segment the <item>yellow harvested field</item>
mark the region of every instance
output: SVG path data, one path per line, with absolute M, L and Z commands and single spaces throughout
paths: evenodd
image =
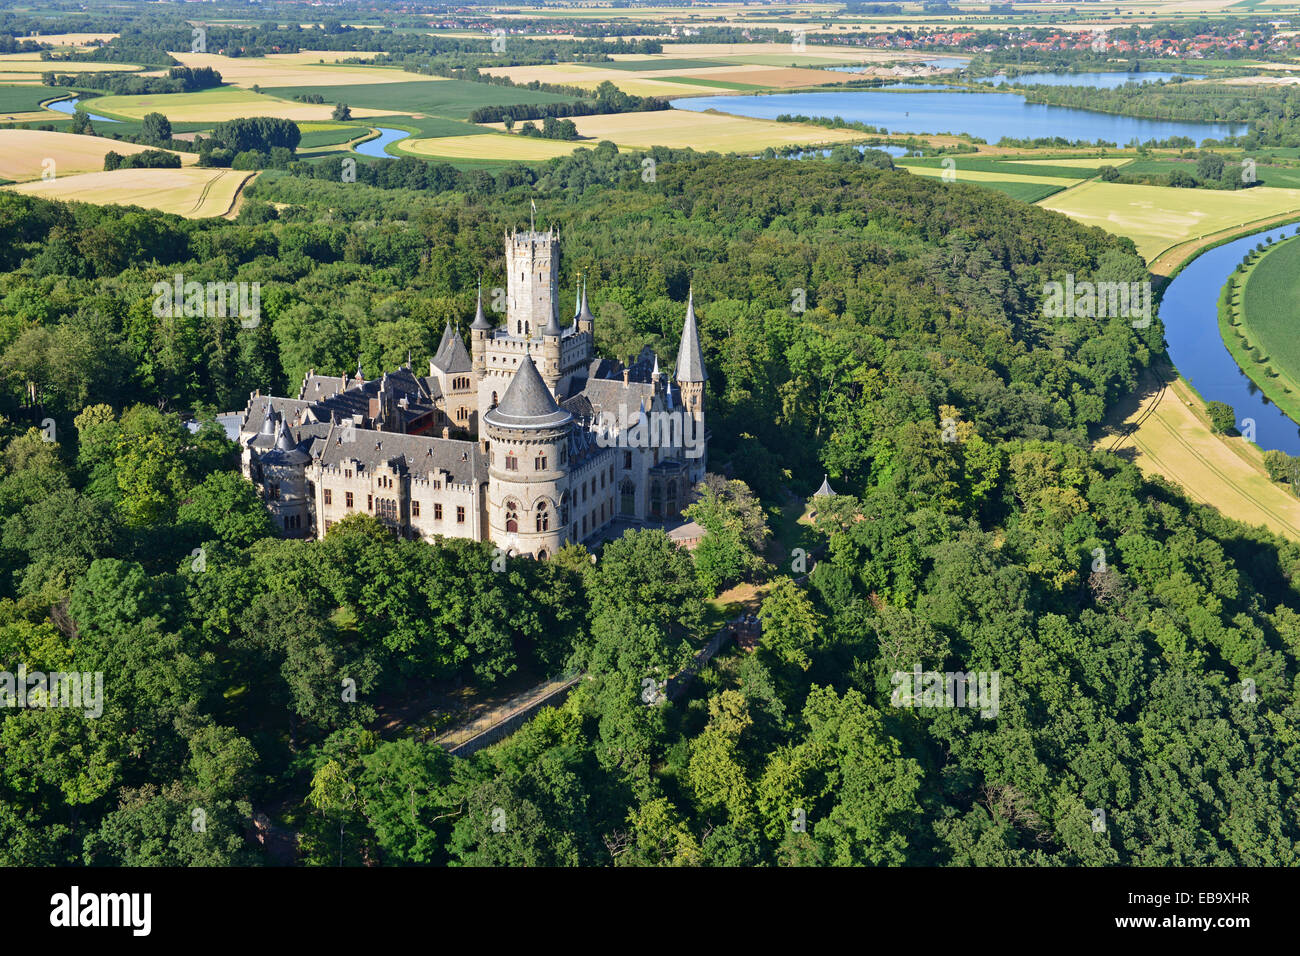
M 806 43 L 804 50 L 794 52 L 790 43 L 732 43 L 710 44 L 663 43 L 662 56 L 674 59 L 710 59 L 777 55 L 790 58 L 791 63 L 801 57 L 833 63 L 845 62 L 875 62 L 929 58 L 933 55 L 898 50 L 866 49 L 856 46 L 825 45 Z M 633 54 L 613 54 L 614 60 L 644 58 Z
M 610 140 L 621 146 L 648 148 L 655 146 L 725 152 L 761 150 L 769 146 L 829 144 L 859 139 L 863 134 L 850 130 L 840 130 L 808 125 L 747 118 L 711 112 L 698 112 L 672 109 L 668 110 L 572 117 L 580 135 L 595 141 Z
M 14 129 L 0 129 L 0 177 L 17 182 L 41 178 L 45 168 L 51 168 L 56 177 L 103 170 L 104 156 L 112 150 L 123 156 L 145 151 L 148 147 L 103 138 L 60 132 Z M 197 162 L 197 154 L 180 153 L 183 165 L 192 165 Z M 47 160 L 53 160 L 53 167 L 47 167 Z
M 1114 437 L 1103 438 L 1097 445 L 1131 458 L 1144 474 L 1161 476 L 1179 485 L 1192 500 L 1213 506 L 1228 517 L 1254 525 L 1262 525 L 1292 540 L 1300 540 L 1300 500 L 1267 478 L 1262 465 L 1262 451 L 1242 438 L 1223 438 L 1211 433 L 1201 400 L 1181 377 L 1162 390 L 1148 378 L 1140 398 L 1115 416 L 1128 412 L 1125 425 L 1141 422 L 1133 433 L 1117 442 Z
M 331 120 L 333 104 L 306 104 L 240 89 L 224 87 L 190 93 L 105 96 L 94 100 L 94 112 L 114 118 L 139 119 L 151 112 L 163 113 L 172 122 L 217 122 L 245 117 L 270 117 L 321 122 Z M 391 111 L 367 109 L 352 109 L 352 115 L 357 118 L 392 115 Z
M 224 215 L 232 205 L 239 190 L 252 173 L 227 169 L 191 167 L 180 169 L 129 169 L 61 177 L 49 182 L 39 181 L 10 185 L 2 188 L 47 199 L 102 204 L 137 205 L 190 218 L 204 218 Z
M 982 182 L 1009 182 L 1061 186 L 1071 181 L 1069 178 L 1042 176 L 1029 174 L 1005 173 L 998 171 L 972 170 L 962 169 L 959 163 L 952 171 L 955 177 L 953 181 L 977 183 Z M 942 178 L 945 170 L 937 167 L 903 166 L 908 172 L 933 178 Z
M 90 45 L 97 41 L 106 42 L 119 35 L 115 33 L 63 33 L 59 34 L 44 34 L 25 38 L 41 43 L 48 43 L 56 47 L 66 46 L 71 47 L 82 47 Z
M 720 82 L 764 86 L 778 89 L 822 85 L 830 83 L 842 83 L 849 77 L 843 73 L 817 69 L 766 66 L 759 64 L 738 64 L 733 66 L 703 68 L 686 71 L 674 71 L 676 75 L 707 79 Z M 663 73 L 649 74 L 657 78 Z
M 734 65 L 690 67 L 679 66 L 663 69 L 621 70 L 574 64 L 551 64 L 505 67 L 484 70 L 495 75 L 508 77 L 515 83 L 522 84 L 534 81 L 593 89 L 602 82 L 609 81 L 625 92 L 641 95 L 697 95 L 717 91 L 718 87 L 673 82 L 679 79 L 707 79 L 723 84 L 737 84 L 739 88 L 754 86 L 782 89 L 844 82 L 845 74 L 826 70 L 788 67 L 746 63 L 737 61 Z
M 242 57 L 232 58 L 215 54 L 173 53 L 173 57 L 189 67 L 210 67 L 221 73 L 224 82 L 238 87 L 249 88 L 256 84 L 263 87 L 314 86 L 327 87 L 366 84 L 420 81 L 438 81 L 444 78 L 407 72 L 400 69 L 357 65 L 335 65 L 336 61 L 346 58 L 366 58 L 377 54 L 360 52 L 302 51 L 294 54 L 274 54 L 263 57 Z
M 1019 165 L 1034 165 L 1053 166 L 1084 169 L 1097 169 L 1105 165 L 1111 165 L 1119 168 L 1134 161 L 1132 157 L 1088 158 L 1034 159 L 1018 159 L 1014 157 L 1008 157 L 1006 161 L 1015 163 Z
M 596 144 L 554 140 L 503 133 L 501 134 L 453 136 L 419 139 L 404 142 L 397 147 L 400 152 L 429 157 L 469 160 L 538 161 L 568 155 L 581 146 L 591 147 Z
M 1140 254 L 1150 263 L 1163 251 L 1179 243 L 1231 227 L 1289 213 L 1300 213 L 1300 189 L 1257 187 L 1246 190 L 1226 191 L 1108 183 L 1089 181 L 1049 197 L 1040 203 L 1042 207 L 1061 212 L 1082 223 L 1133 239 Z
M 25 53 L 0 54 L 0 70 L 9 73 L 20 73 L 26 75 L 50 72 L 69 74 L 97 72 L 108 72 L 138 71 L 142 68 L 137 64 L 122 63 L 82 62 L 63 62 L 43 60 L 33 54 Z

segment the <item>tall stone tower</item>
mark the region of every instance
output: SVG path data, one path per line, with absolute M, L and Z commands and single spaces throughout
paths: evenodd
M 705 446 L 704 385 L 707 378 L 693 306 L 693 287 L 688 296 L 688 305 L 676 361 L 675 378 L 680 388 L 684 409 L 691 417 L 703 453 L 698 459 L 690 459 L 690 480 L 693 485 L 702 480 L 707 467 Z M 687 423 L 683 422 L 684 429 Z
M 567 529 L 569 504 L 567 496 L 569 436 L 574 423 L 573 415 L 556 403 L 529 355 L 525 355 L 498 405 L 486 413 L 483 420 L 490 445 L 490 475 L 488 508 L 490 540 L 510 553 L 527 553 L 539 558 L 551 557 L 562 547 Z
M 519 338 L 531 339 L 541 335 L 543 329 L 553 325 L 558 328 L 558 282 L 559 236 L 553 229 L 543 233 L 530 230 L 511 234 L 506 239 L 508 333 Z

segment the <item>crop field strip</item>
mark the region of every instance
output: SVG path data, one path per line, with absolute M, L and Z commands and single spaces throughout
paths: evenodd
M 105 154 L 111 151 L 126 155 L 147 151 L 150 147 L 103 138 L 38 130 L 12 129 L 0 129 L 0 176 L 15 183 L 42 178 L 45 160 L 54 160 L 53 172 L 59 177 L 82 173 L 103 171 Z M 197 162 L 197 155 L 192 153 L 179 153 L 183 165 L 192 165 Z
M 180 169 L 127 169 L 62 176 L 48 182 L 39 180 L 4 187 L 5 189 L 50 199 L 105 204 L 136 205 L 190 218 L 208 218 L 224 215 L 233 203 L 240 189 L 252 174 L 231 169 L 188 167 Z
M 1297 334 L 1297 320 L 1300 316 L 1296 295 L 1300 288 L 1300 240 L 1294 237 L 1268 247 L 1243 275 L 1239 273 L 1235 302 L 1228 302 L 1228 315 L 1236 315 L 1246 342 L 1253 348 L 1249 353 L 1234 328 L 1221 326 L 1225 342 L 1245 372 L 1275 405 L 1292 418 L 1300 417 L 1300 338 Z
M 467 119 L 472 111 L 481 107 L 573 102 L 576 97 L 514 87 L 498 86 L 461 80 L 446 79 L 434 84 L 416 80 L 404 83 L 358 85 L 337 91 L 340 101 L 346 102 L 356 115 L 357 108 L 377 110 L 389 115 L 399 113 L 421 113 L 463 120 Z M 314 87 L 277 87 L 263 90 L 267 94 L 287 100 L 298 94 L 326 93 Z M 327 119 L 330 107 L 326 107 Z

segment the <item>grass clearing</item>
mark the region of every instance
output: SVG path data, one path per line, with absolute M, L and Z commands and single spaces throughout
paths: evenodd
M 3 187 L 10 190 L 53 200 L 140 206 L 192 218 L 204 218 L 224 215 L 231 207 L 241 187 L 254 174 L 228 169 L 191 167 L 179 169 L 133 169 L 95 172 L 72 176 L 63 176 L 48 182 L 40 180 Z
M 229 57 L 208 53 L 173 53 L 174 58 L 189 67 L 210 67 L 220 72 L 225 83 L 241 88 L 291 86 L 309 87 L 329 99 L 342 95 L 342 91 L 334 91 L 327 88 L 359 85 L 394 84 L 413 82 L 439 82 L 444 78 L 408 73 L 399 68 L 337 63 L 342 59 L 372 57 L 374 53 L 357 52 L 301 51 L 293 54 L 273 54 L 263 57 Z
M 47 160 L 53 160 L 53 172 L 60 177 L 86 172 L 103 171 L 104 156 L 111 151 L 126 155 L 142 152 L 150 147 L 121 142 L 111 139 L 60 132 L 16 129 L 0 129 L 0 176 L 16 183 L 41 178 Z M 179 153 L 183 165 L 192 165 L 198 161 L 195 154 Z
M 1088 181 L 1063 192 L 1042 203 L 1043 208 L 1061 212 L 1082 223 L 1133 239 L 1140 254 L 1150 263 L 1173 246 L 1230 228 L 1279 216 L 1300 214 L 1300 189 L 1257 187 L 1248 190 L 1224 191 L 1110 183 Z

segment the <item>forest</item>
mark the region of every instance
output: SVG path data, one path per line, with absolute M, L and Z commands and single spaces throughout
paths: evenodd
M 1089 450 L 1089 435 L 1162 350 L 1162 324 L 1043 315 L 1042 287 L 1058 275 L 1127 283 L 1147 278 L 1131 243 L 997 194 L 840 158 L 803 162 L 654 151 L 657 176 L 643 179 L 641 157 L 605 144 L 527 172 L 424 174 L 415 187 L 266 171 L 235 222 L 0 196 L 0 670 L 104 672 L 104 714 L 0 707 L 0 864 L 260 864 L 271 858 L 250 836 L 255 814 L 301 836 L 298 862 L 309 865 L 1295 865 L 1300 847 L 1300 546 L 1229 520 L 1115 456 Z M 810 570 L 759 561 L 736 573 L 769 583 L 758 650 L 723 652 L 678 701 L 647 705 L 643 682 L 678 672 L 707 637 L 720 539 L 762 535 L 726 498 L 706 493 L 698 513 L 708 541 L 693 557 L 656 530 L 634 531 L 592 555 L 573 545 L 548 562 L 496 561 L 490 544 L 398 541 L 366 516 L 339 523 L 321 541 L 278 540 L 213 413 L 243 409 L 251 391 L 295 395 L 303 375 L 426 363 L 447 320 L 466 332 L 477 287 L 503 284 L 502 233 L 525 223 L 533 196 L 539 221 L 563 230 L 561 315 L 571 315 L 576 274 L 586 275 L 600 353 L 627 356 L 648 343 L 670 362 L 692 287 L 706 363 L 711 467 L 745 483 L 772 513 L 790 494 L 806 499 L 827 472 L 838 496 L 818 501 Z M 585 674 L 562 707 L 545 711 L 502 744 L 462 759 L 402 729 L 402 706 L 449 685 L 488 690 L 518 674 Z M 193 280 L 261 283 L 262 322 L 154 316 L 150 289 L 178 272 Z M 893 675 L 914 670 L 1000 673 L 999 711 L 897 706 Z

